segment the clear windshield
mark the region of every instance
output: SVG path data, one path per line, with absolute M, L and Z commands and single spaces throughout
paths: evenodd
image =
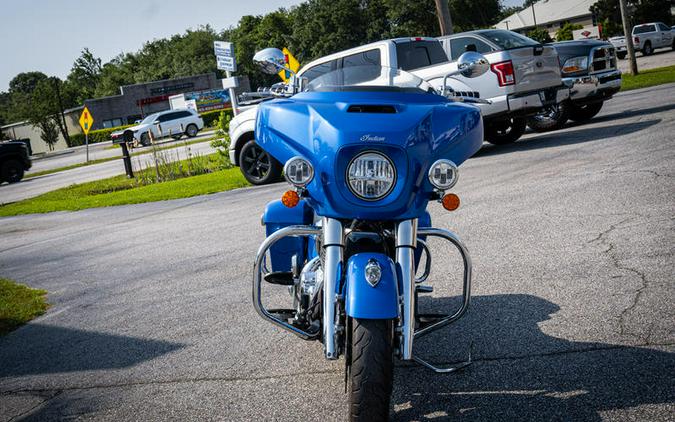
M 327 73 L 314 79 L 306 86 L 305 91 L 314 92 L 333 92 L 356 91 L 432 93 L 433 89 L 426 81 L 412 74 L 399 69 L 395 69 L 376 65 L 364 65 L 362 66 L 353 66 L 340 69 Z
M 153 122 L 157 117 L 160 114 L 158 113 L 154 113 L 150 115 L 149 115 L 145 118 L 142 120 L 140 124 L 149 124 Z

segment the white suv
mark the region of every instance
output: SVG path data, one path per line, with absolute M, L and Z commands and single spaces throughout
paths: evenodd
M 188 109 L 176 109 L 155 113 L 147 116 L 137 125 L 112 134 L 113 140 L 123 136 L 124 131 L 131 130 L 134 135 L 134 139 L 144 146 L 150 145 L 150 137 L 149 132 L 152 132 L 153 137 L 156 139 L 167 137 L 171 137 L 175 139 L 179 139 L 184 135 L 191 137 L 195 137 L 199 131 L 204 128 L 204 123 L 202 119 L 195 110 Z

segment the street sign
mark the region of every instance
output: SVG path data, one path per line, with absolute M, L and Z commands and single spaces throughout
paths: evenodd
M 222 81 L 223 89 L 238 88 L 239 86 L 239 81 L 237 77 L 228 77 L 230 78 L 226 78 L 222 79 Z
M 91 114 L 86 106 L 85 106 L 79 120 L 79 123 L 82 128 L 85 135 L 88 135 L 89 131 L 90 131 L 93 124 L 94 120 Z
M 236 72 L 236 62 L 234 52 L 234 48 L 233 43 L 229 42 L 219 41 L 214 41 L 214 52 L 216 56 L 217 62 L 217 68 L 221 70 L 232 72 Z
M 232 72 L 236 72 L 236 62 L 234 57 L 231 57 L 217 56 L 217 68 L 221 70 Z
M 297 72 L 301 66 L 298 61 L 291 53 L 287 48 L 283 48 L 284 59 L 286 67 L 290 68 L 293 72 Z M 278 74 L 284 82 L 288 82 L 291 77 L 291 73 L 286 70 L 281 70 Z

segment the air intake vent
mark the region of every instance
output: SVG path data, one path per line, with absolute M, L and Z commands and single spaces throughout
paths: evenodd
M 350 105 L 347 110 L 347 112 L 356 113 L 396 113 L 397 111 L 395 107 L 391 105 Z

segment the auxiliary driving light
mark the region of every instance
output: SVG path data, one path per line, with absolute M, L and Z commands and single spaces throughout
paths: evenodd
M 446 159 L 442 159 L 435 162 L 430 168 L 428 175 L 429 180 L 434 187 L 440 190 L 444 191 L 453 187 L 458 180 L 459 176 L 457 166 L 451 161 Z
M 284 175 L 287 181 L 291 184 L 298 187 L 304 187 L 312 180 L 314 173 L 313 168 L 309 161 L 299 156 L 295 156 L 287 161 L 284 167 Z

